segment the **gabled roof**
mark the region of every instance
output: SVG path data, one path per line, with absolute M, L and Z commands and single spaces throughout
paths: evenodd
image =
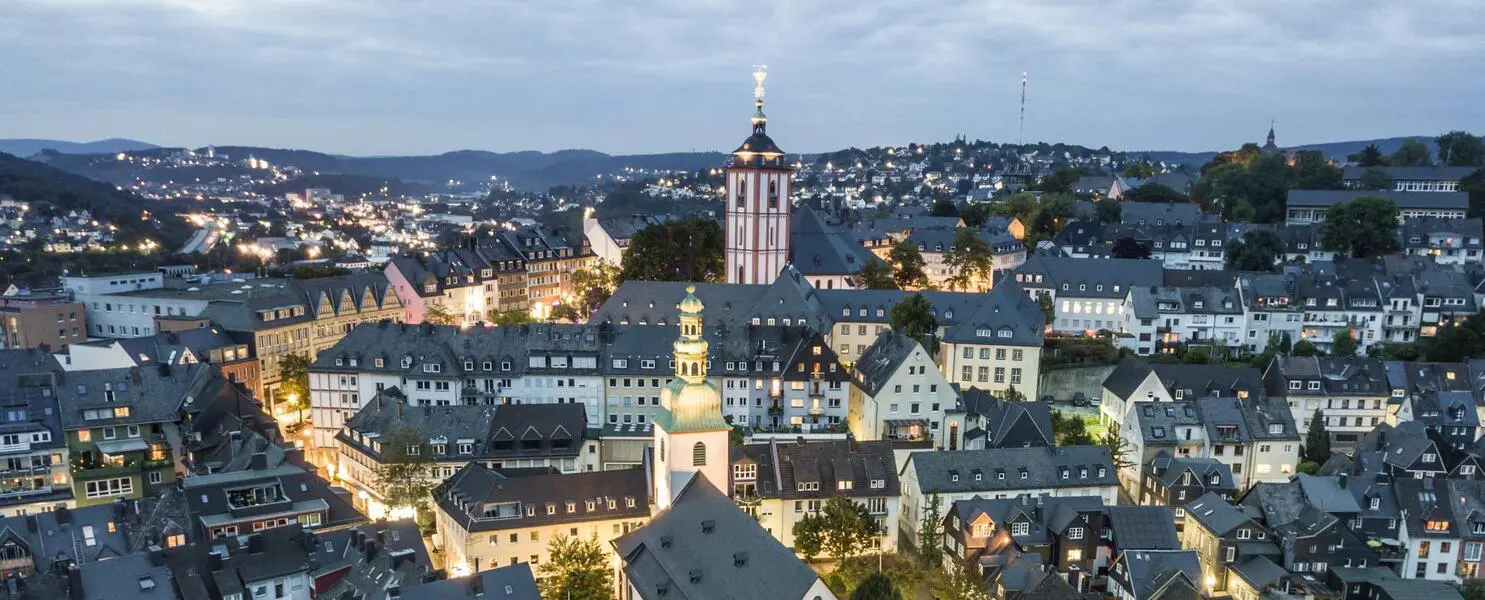
M 653 516 L 649 523 L 613 541 L 628 580 L 643 600 L 689 600 L 751 598 L 803 598 L 820 577 L 703 477 L 693 477 L 680 492 L 671 506 Z
M 851 275 L 857 273 L 869 262 L 878 259 L 848 233 L 826 223 L 821 215 L 808 205 L 802 205 L 792 213 L 790 226 L 789 263 L 801 273 L 811 275 Z
M 895 442 L 887 440 L 858 441 L 814 441 L 797 443 L 774 439 L 769 442 L 733 446 L 734 462 L 743 457 L 757 464 L 757 492 L 761 498 L 828 498 L 848 489 L 852 497 L 877 496 L 895 498 L 900 493 L 894 453 Z M 801 490 L 799 483 L 818 483 L 810 489 Z M 882 482 L 882 487 L 872 487 L 873 480 Z M 841 488 L 840 482 L 848 482 L 849 488 Z
M 1466 210 L 1469 205 L 1468 194 L 1463 192 L 1411 192 L 1385 191 L 1347 190 L 1310 190 L 1290 189 L 1287 196 L 1286 206 L 1290 208 L 1299 207 L 1327 208 L 1365 196 L 1377 196 L 1391 201 L 1400 209 L 1449 209 Z
M 1107 448 L 1099 445 L 1082 446 L 1014 448 L 990 448 L 979 450 L 916 452 L 909 456 L 906 468 L 914 471 L 920 493 L 952 493 L 1117 485 L 1117 476 Z
M 1212 492 L 1208 493 L 1188 504 L 1186 508 L 1187 514 L 1216 536 L 1221 537 L 1240 526 L 1251 521 L 1250 517 L 1220 496 Z
M 1046 317 L 1039 304 L 1034 300 L 1011 278 L 1003 278 L 985 297 L 984 301 L 969 315 L 945 333 L 943 340 L 949 342 L 980 344 L 1029 346 L 1038 347 L 1042 345 L 1046 323 Z
M 1171 507 L 1164 506 L 1121 505 L 1108 507 L 1115 545 L 1120 551 L 1147 550 L 1179 550 L 1181 546 L 1174 524 L 1174 513 Z
M 857 375 L 857 382 L 868 396 L 877 396 L 889 380 L 900 368 L 904 362 L 916 352 L 925 352 L 919 342 L 891 329 L 887 329 L 880 333 L 877 338 L 866 350 L 854 365 Z
M 467 531 L 492 531 L 544 525 L 642 517 L 649 513 L 649 473 L 644 469 L 563 473 L 547 469 L 490 469 L 472 461 L 436 488 L 433 493 L 437 509 L 450 516 L 455 523 Z

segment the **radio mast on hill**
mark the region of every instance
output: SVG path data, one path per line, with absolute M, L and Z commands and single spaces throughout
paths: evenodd
M 1023 71 L 1021 85 L 1020 113 L 1018 129 L 1018 146 L 1023 143 L 1026 94 L 1026 90 L 1028 79 L 1028 73 Z

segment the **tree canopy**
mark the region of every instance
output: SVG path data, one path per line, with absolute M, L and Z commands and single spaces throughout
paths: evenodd
M 559 534 L 548 543 L 548 559 L 539 563 L 536 570 L 540 594 L 545 598 L 580 600 L 608 600 L 612 595 L 612 571 L 609 567 L 608 553 L 601 547 L 596 537 L 585 539 Z
M 861 282 L 867 289 L 882 290 L 898 289 L 898 285 L 895 279 L 892 267 L 880 259 L 872 257 L 863 267 L 860 273 Z
M 1329 209 L 1321 229 L 1321 244 L 1326 250 L 1357 258 L 1368 258 L 1392 253 L 1399 250 L 1399 244 L 1394 233 L 1398 225 L 1398 209 L 1392 201 L 1378 196 L 1360 196 L 1348 202 L 1337 204 Z
M 895 271 L 893 275 L 899 289 L 919 289 L 927 287 L 926 263 L 917 244 L 904 239 L 896 244 L 889 252 L 889 258 L 893 264 Z
M 1095 203 L 1095 211 L 1097 220 L 1102 223 L 1119 223 L 1122 219 L 1122 206 L 1118 201 L 1105 200 Z
M 792 532 L 795 538 L 795 548 L 809 560 L 823 552 L 838 563 L 850 558 L 867 548 L 878 534 L 875 519 L 865 507 L 844 496 L 838 495 L 830 498 L 818 513 L 806 515 L 794 524 Z
M 1302 459 L 1307 462 L 1311 462 L 1322 465 L 1329 459 L 1331 454 L 1329 437 L 1327 431 L 1323 409 L 1315 411 L 1308 428 L 1304 444 L 1302 448 Z
M 725 239 L 719 221 L 692 217 L 649 226 L 635 233 L 626 252 L 619 281 L 720 281 L 724 278 L 725 260 L 724 249 Z
M 1432 153 L 1426 145 L 1416 140 L 1409 139 L 1402 142 L 1398 149 L 1393 153 L 1388 162 L 1394 166 L 1403 166 L 1424 167 L 1433 165 Z
M 423 452 L 421 448 L 429 437 L 425 432 L 409 427 L 399 427 L 389 431 L 379 439 L 380 449 L 380 461 L 373 472 L 384 503 L 390 508 L 423 506 L 427 501 L 432 487 L 430 478 L 433 459 L 430 452 Z M 413 448 L 420 448 L 414 452 L 409 452 Z
M 892 330 L 918 341 L 922 342 L 925 336 L 936 333 L 938 326 L 931 302 L 922 293 L 916 293 L 894 305 L 891 314 L 891 326 Z
M 1360 189 L 1371 191 L 1385 191 L 1393 189 L 1394 185 L 1393 180 L 1386 170 L 1379 167 L 1374 166 L 1368 168 L 1364 171 L 1359 179 L 1358 185 Z
M 1465 318 L 1462 322 L 1446 324 L 1439 329 L 1434 337 L 1425 339 L 1422 344 L 1422 353 L 1425 360 L 1439 362 L 1459 362 L 1485 355 L 1485 314 L 1478 313 Z
M 1336 333 L 1333 337 L 1330 355 L 1340 357 L 1354 357 L 1358 349 L 1358 342 L 1349 331 L 1343 330 Z
M 945 254 L 944 263 L 952 273 L 949 279 L 950 287 L 961 290 L 968 290 L 972 288 L 984 288 L 989 282 L 993 268 L 993 253 L 988 243 L 980 237 L 977 230 L 961 228 L 956 231 L 952 248 Z
M 611 263 L 600 259 L 587 268 L 577 270 L 572 274 L 570 283 L 574 291 L 576 305 L 580 308 L 579 313 L 584 320 L 610 298 L 618 285 L 619 268 Z
M 1440 160 L 1449 166 L 1485 166 L 1485 142 L 1479 137 L 1464 131 L 1451 131 L 1436 138 Z
M 958 207 L 952 202 L 945 200 L 935 201 L 930 210 L 930 216 L 939 217 L 958 217 L 960 214 Z
M 872 573 L 851 593 L 850 600 L 902 600 L 903 596 L 896 588 L 890 578 L 885 573 Z
M 1265 229 L 1256 229 L 1245 232 L 1241 239 L 1229 241 L 1225 254 L 1225 264 L 1228 269 L 1246 271 L 1275 271 L 1284 251 L 1283 242 L 1275 232 Z
M 1388 164 L 1388 157 L 1374 144 L 1368 144 L 1362 151 L 1348 156 L 1347 161 L 1354 162 L 1363 167 L 1369 167 L 1384 166 Z
M 308 369 L 311 364 L 305 355 L 292 352 L 279 359 L 279 374 L 280 382 L 275 398 L 298 411 L 308 410 L 310 403 L 310 394 Z

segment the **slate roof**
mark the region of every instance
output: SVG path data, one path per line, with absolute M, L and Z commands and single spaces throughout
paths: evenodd
M 1175 224 L 1193 225 L 1199 222 L 1204 216 L 1199 205 L 1192 203 L 1132 202 L 1120 202 L 1122 224 L 1129 225 L 1164 224 L 1168 223 Z
M 1029 288 L 1052 288 L 1058 296 L 1089 298 L 1124 298 L 1132 287 L 1161 285 L 1163 264 L 1159 261 L 1134 259 L 1083 259 L 1035 254 L 1014 271 L 1022 277 L 1016 280 Z M 1034 278 L 1039 275 L 1045 278 L 1040 282 L 1027 286 L 1027 276 Z
M 312 574 L 316 580 L 333 579 L 333 573 L 344 573 L 327 588 L 316 591 L 320 596 L 332 599 L 352 596 L 361 600 L 386 600 L 392 597 L 389 590 L 397 589 L 401 598 L 406 598 L 412 590 L 419 589 L 422 579 L 434 573 L 433 564 L 414 520 L 405 519 L 397 521 L 369 523 L 353 529 L 343 529 L 316 535 L 313 544 L 315 569 Z
M 189 476 L 181 482 L 188 513 L 200 527 L 197 534 L 208 531 L 212 525 L 275 514 L 301 513 L 311 511 L 324 511 L 324 517 L 320 527 L 336 527 L 366 519 L 345 498 L 335 492 L 328 482 L 299 465 L 287 462 L 270 465 L 265 462 L 248 469 Z M 282 500 L 275 502 L 266 502 L 255 506 L 233 508 L 228 501 L 229 490 L 274 485 L 282 492 Z
M 914 471 L 920 493 L 956 493 L 1030 489 L 1117 485 L 1117 477 L 1107 448 L 1096 445 L 1084 446 L 1013 448 L 930 452 L 917 452 L 910 455 L 906 468 Z M 982 476 L 976 481 L 976 472 Z
M 1236 528 L 1250 521 L 1250 517 L 1216 493 L 1209 492 L 1188 504 L 1186 508 L 1188 516 L 1194 519 L 1216 536 L 1221 537 Z
M 1181 457 L 1173 457 L 1162 449 L 1145 467 L 1146 473 L 1157 478 L 1167 488 L 1177 484 L 1183 475 L 1189 471 L 1206 489 L 1228 490 L 1235 491 L 1236 485 L 1230 466 L 1211 458 L 1185 456 Z M 1217 483 L 1212 485 L 1211 480 L 1213 476 L 1217 476 Z
M 877 338 L 866 350 L 854 366 L 858 382 L 868 396 L 877 396 L 892 376 L 914 352 L 923 352 L 922 346 L 916 341 L 900 333 L 888 329 L 879 334 Z
M 1375 586 L 1393 600 L 1463 600 L 1456 586 L 1446 582 L 1420 579 L 1402 579 L 1392 570 L 1385 567 L 1377 566 L 1368 568 L 1331 567 L 1331 576 L 1349 590 L 1355 585 Z M 1376 593 L 1364 588 L 1356 590 L 1358 594 L 1368 597 Z
M 1191 593 L 1192 584 L 1198 585 L 1202 579 L 1199 559 L 1195 551 L 1139 551 L 1123 551 L 1116 560 L 1124 563 L 1135 600 L 1193 600 L 1201 597 L 1200 592 Z
M 799 443 L 775 440 L 733 447 L 733 465 L 744 459 L 757 464 L 757 488 L 760 498 L 804 499 L 827 499 L 841 493 L 839 482 L 848 480 L 852 485 L 847 495 L 853 497 L 898 497 L 899 483 L 894 455 L 895 442 L 887 440 L 858 441 L 810 441 Z M 799 490 L 799 483 L 817 483 L 813 490 Z M 873 480 L 882 482 L 882 487 L 871 487 Z
M 1453 511 L 1453 505 L 1448 497 L 1449 491 L 1445 484 L 1448 480 L 1431 478 L 1423 479 L 1398 478 L 1395 483 L 1397 496 L 1401 507 L 1405 528 L 1410 535 L 1427 538 L 1458 539 L 1461 535 L 1462 525 Z M 1426 522 L 1442 522 L 1447 527 L 1443 530 L 1426 528 Z
M 397 388 L 386 388 L 347 421 L 344 426 L 350 431 L 337 434 L 342 441 L 375 455 L 355 434 L 384 436 L 399 430 L 411 430 L 423 433 L 421 454 L 439 460 L 467 460 L 497 458 L 575 456 L 580 452 L 587 426 L 585 407 L 580 404 L 525 404 L 433 406 L 410 407 Z M 458 447 L 463 443 L 472 444 L 472 453 L 461 454 Z M 444 444 L 444 454 L 435 456 L 433 444 Z M 535 449 L 526 449 L 529 443 L 537 444 Z
M 1051 423 L 1051 410 L 1046 404 L 1038 402 L 1011 402 L 995 397 L 991 392 L 980 389 L 963 390 L 959 400 L 959 409 L 968 414 L 981 416 L 985 419 L 986 447 L 1002 447 L 1010 433 L 1033 431 L 1039 436 L 1045 446 L 1055 446 L 1055 435 Z
M 1358 357 L 1309 357 L 1283 356 L 1276 357 L 1269 367 L 1274 374 L 1268 394 L 1278 396 L 1302 396 L 1313 395 L 1336 396 L 1390 396 L 1386 367 L 1381 360 Z M 1301 389 L 1292 389 L 1287 386 L 1289 381 L 1302 381 Z M 1311 381 L 1319 382 L 1320 390 L 1311 390 L 1307 384 Z
M 859 272 L 864 265 L 873 260 L 879 260 L 849 233 L 826 223 L 821 215 L 806 204 L 793 211 L 791 218 L 789 248 L 789 262 L 801 273 L 811 275 L 851 275 Z
M 1040 347 L 1043 343 L 1046 321 L 1045 314 L 1038 303 L 1034 300 L 1011 278 L 1001 280 L 988 294 L 984 295 L 984 301 L 971 313 L 944 334 L 943 341 L 954 343 L 985 344 Z
M 517 564 L 483 571 L 470 576 L 427 583 L 401 590 L 402 600 L 448 600 L 452 598 L 488 596 L 496 600 L 542 600 L 530 563 L 522 562 Z
M 173 598 L 171 574 L 169 569 L 148 553 L 136 553 L 106 560 L 87 563 L 80 568 L 81 597 L 96 600 L 164 600 Z
M 1449 209 L 1466 210 L 1469 205 L 1467 192 L 1412 192 L 1349 190 L 1309 190 L 1291 189 L 1288 193 L 1286 203 L 1287 208 L 1304 207 L 1327 208 L 1350 201 L 1362 196 L 1377 196 L 1390 200 L 1400 209 Z
M 28 547 L 38 568 L 46 568 L 54 562 L 63 560 L 82 565 L 127 555 L 131 550 L 123 525 L 128 517 L 126 507 L 119 502 L 72 509 L 63 508 L 20 516 L 0 518 L 0 537 L 6 534 L 13 535 Z M 90 533 L 94 542 L 90 545 L 85 543 Z
M 703 478 L 695 476 L 681 491 L 670 507 L 654 515 L 650 522 L 613 542 L 628 579 L 643 600 L 686 600 L 764 598 L 803 598 L 819 577 L 731 500 Z
M 1107 513 L 1101 497 L 1093 496 L 1054 497 L 1045 495 L 1037 496 L 1023 494 L 1013 498 L 989 499 L 978 496 L 954 502 L 951 507 L 952 513 L 958 515 L 961 528 L 967 532 L 971 526 L 981 515 L 985 515 L 995 524 L 997 529 L 1009 529 L 1008 523 L 1024 521 L 1028 523 L 1027 534 L 1011 536 L 1022 548 L 1050 544 L 1052 536 L 1062 534 L 1084 514 Z
M 203 291 L 215 288 L 225 292 L 234 288 L 243 294 L 217 294 L 202 314 L 228 331 L 248 332 L 309 322 L 321 318 L 322 300 L 326 300 L 328 309 L 339 315 L 353 309 L 362 312 L 400 307 L 400 302 L 390 288 L 385 275 L 381 271 L 310 279 L 274 280 L 258 279 L 243 283 L 217 283 L 202 287 Z M 258 311 L 293 307 L 303 307 L 302 314 L 265 321 L 259 317 Z M 136 294 L 149 297 L 158 296 L 161 290 L 145 290 Z
M 642 469 L 565 473 L 542 469 L 489 469 L 471 461 L 433 491 L 436 506 L 467 531 L 493 531 L 557 523 L 570 523 L 628 518 L 641 518 L 649 514 L 649 472 Z M 496 512 L 497 505 L 510 507 L 511 513 Z M 589 501 L 593 502 L 593 510 L 586 509 Z M 574 506 L 570 513 L 567 508 L 569 502 Z
M 1404 421 L 1395 426 L 1385 423 L 1379 424 L 1371 431 L 1363 435 L 1357 442 L 1356 451 L 1358 455 L 1370 452 L 1377 452 L 1382 454 L 1385 463 L 1399 469 L 1410 469 L 1425 452 L 1437 452 L 1437 444 L 1427 436 L 1425 423 L 1418 421 Z
M 232 593 L 243 593 L 249 585 L 298 573 L 307 573 L 312 569 L 314 552 L 314 536 L 293 522 L 287 526 L 277 527 L 241 536 L 223 538 L 164 549 L 158 552 L 180 588 L 179 593 L 183 600 L 204 600 Z M 221 559 L 212 559 L 212 552 L 218 553 Z
M 1116 547 L 1122 551 L 1149 550 L 1178 550 L 1182 548 L 1174 525 L 1174 510 L 1166 506 L 1152 506 L 1120 505 L 1108 507 L 1110 522 Z
M 1230 563 L 1230 569 L 1251 586 L 1258 590 L 1263 590 L 1277 583 L 1288 574 L 1286 570 L 1264 556 L 1257 556 L 1241 562 Z
M 58 393 L 60 410 L 64 426 L 69 429 L 115 425 L 175 422 L 188 399 L 205 398 L 210 385 L 222 385 L 225 381 L 207 364 L 170 366 L 166 368 L 140 367 L 67 372 L 59 377 Z M 112 409 L 125 405 L 130 408 L 128 416 L 107 419 L 84 420 L 84 411 L 90 409 Z
M 663 224 L 680 218 L 679 216 L 670 214 L 635 214 L 626 216 L 603 218 L 596 219 L 598 226 L 602 228 L 608 236 L 616 241 L 628 240 L 641 230 L 653 225 Z
M 1343 178 L 1348 181 L 1352 180 L 1359 181 L 1366 171 L 1373 168 L 1379 169 L 1386 173 L 1393 181 L 1458 181 L 1479 169 L 1475 167 L 1461 166 L 1433 166 L 1425 167 L 1403 166 L 1382 166 L 1372 167 L 1350 166 L 1343 169 Z
M 1129 413 L 1138 424 L 1138 429 L 1145 446 L 1176 445 L 1179 441 L 1177 427 L 1182 426 L 1202 426 L 1203 422 L 1194 401 L 1189 400 L 1170 402 L 1142 401 L 1132 403 Z

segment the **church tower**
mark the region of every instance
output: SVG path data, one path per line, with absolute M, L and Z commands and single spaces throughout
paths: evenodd
M 708 343 L 703 337 L 702 304 L 694 294 L 695 286 L 690 286 L 679 306 L 680 337 L 673 344 L 675 374 L 662 391 L 662 411 L 654 420 L 653 466 L 654 498 L 656 510 L 667 508 L 692 475 L 702 474 L 716 487 L 725 493 L 729 485 L 729 435 L 731 427 L 722 416 L 721 393 L 707 375 Z
M 752 118 L 752 135 L 733 152 L 734 158 L 726 170 L 726 283 L 770 284 L 786 265 L 789 257 L 790 191 L 793 169 L 783 162 L 784 154 L 766 133 L 767 119 L 763 112 L 765 67 L 759 67 L 755 74 L 755 112 Z

